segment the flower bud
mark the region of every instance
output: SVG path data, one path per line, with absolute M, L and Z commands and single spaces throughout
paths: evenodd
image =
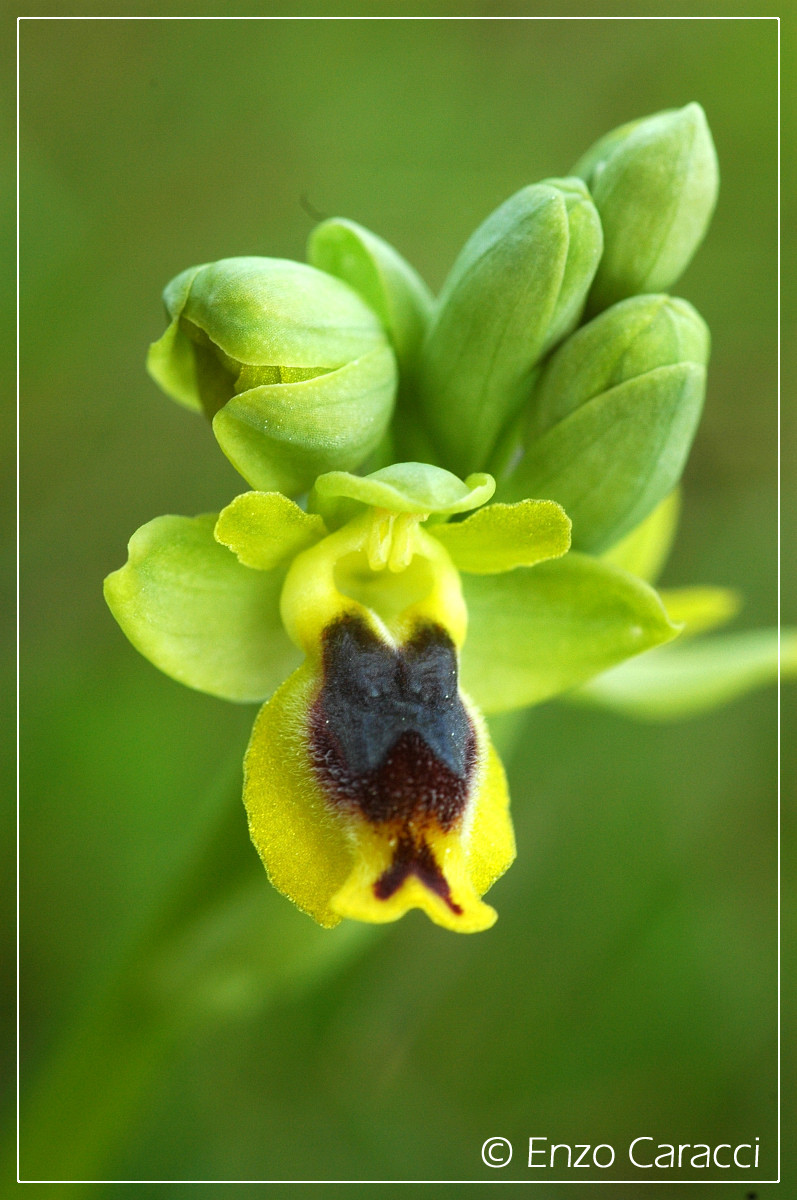
M 665 295 L 633 297 L 615 305 L 578 331 L 548 361 L 535 388 L 530 411 L 530 441 L 535 439 L 575 410 L 608 390 L 657 368 L 686 363 L 707 365 L 710 348 L 709 328 L 691 304 L 683 300 Z
M 626 297 L 640 293 L 668 290 L 687 266 L 705 234 L 716 203 L 719 179 L 716 153 L 703 109 L 695 102 L 679 110 L 669 110 L 620 127 L 599 140 L 574 167 L 573 173 L 586 180 L 600 216 L 604 234 L 604 251 L 589 298 L 589 311 L 597 312 Z
M 291 493 L 306 490 L 320 471 L 356 468 L 372 452 L 385 432 L 391 415 L 396 382 L 395 360 L 378 318 L 347 284 L 309 266 L 284 260 L 252 257 L 227 259 L 186 270 L 166 287 L 163 299 L 172 322 L 162 338 L 151 346 L 148 358 L 149 373 L 173 399 L 204 412 L 213 422 L 214 433 L 224 453 L 252 486 Z
M 594 552 L 605 550 L 642 521 L 679 481 L 702 409 L 709 344 L 708 330 L 698 313 L 684 301 L 664 296 L 639 296 L 619 303 L 576 332 L 548 361 L 535 389 L 526 455 L 500 493 L 501 500 L 530 495 L 557 501 L 573 520 L 573 547 Z
M 466 243 L 444 286 L 422 360 L 421 392 L 424 415 L 446 467 L 460 475 L 485 467 L 502 429 L 515 417 L 527 397 L 536 365 L 542 357 L 577 325 L 601 252 L 602 242 L 599 218 L 585 186 L 577 179 L 550 180 L 522 189 L 491 214 Z

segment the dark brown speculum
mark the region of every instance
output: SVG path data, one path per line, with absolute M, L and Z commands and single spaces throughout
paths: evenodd
M 408 876 L 414 875 L 459 912 L 427 840 L 433 829 L 443 833 L 453 830 L 464 816 L 476 759 L 476 735 L 458 691 L 457 652 L 445 629 L 431 624 L 418 627 L 409 641 L 397 648 L 385 642 L 362 620 L 349 615 L 332 624 L 324 634 L 323 685 L 309 715 L 310 756 L 329 804 L 342 813 L 356 814 L 383 830 L 394 848 L 392 862 L 373 887 L 379 900 L 393 895 Z

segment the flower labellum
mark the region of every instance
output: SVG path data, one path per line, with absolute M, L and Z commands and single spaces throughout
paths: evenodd
M 470 933 L 491 927 L 497 914 L 479 898 L 515 858 L 505 777 L 480 718 L 457 689 L 457 650 L 444 629 L 436 625 L 419 626 L 414 636 L 400 646 L 392 645 L 360 618 L 348 614 L 324 632 L 321 672 L 301 667 L 261 712 L 247 753 L 245 794 L 251 833 L 273 883 L 322 924 L 334 925 L 343 917 L 375 922 L 393 921 L 415 906 L 424 910 L 436 924 Z
M 306 653 L 306 660 L 259 713 L 246 758 L 244 795 L 252 836 L 273 883 L 322 924 L 334 925 L 343 917 L 385 923 L 418 906 L 437 924 L 466 933 L 491 927 L 497 915 L 480 897 L 515 858 L 505 776 L 478 711 L 458 687 L 458 659 L 467 624 L 458 572 L 440 541 L 421 527 L 428 513 L 370 508 L 295 558 L 283 588 L 281 608 L 286 631 Z M 349 492 L 361 492 L 366 481 L 350 478 Z

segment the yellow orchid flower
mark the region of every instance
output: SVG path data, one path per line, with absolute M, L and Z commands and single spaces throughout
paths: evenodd
M 499 711 L 553 695 L 675 634 L 654 591 L 624 572 L 585 556 L 567 555 L 571 522 L 551 500 L 486 505 L 496 485 L 489 475 L 472 475 L 464 482 L 438 467 L 397 463 L 365 477 L 334 471 L 318 478 L 306 511 L 278 492 L 246 492 L 217 516 L 157 519 L 133 536 L 128 564 L 106 581 L 107 600 L 130 640 L 157 665 L 182 681 L 231 699 L 265 698 L 246 753 L 244 793 L 251 835 L 273 884 L 324 926 L 343 918 L 386 923 L 417 907 L 445 928 L 470 933 L 492 926 L 497 914 L 481 898 L 515 858 L 506 779 L 481 710 Z M 512 636 L 522 620 L 523 638 Z

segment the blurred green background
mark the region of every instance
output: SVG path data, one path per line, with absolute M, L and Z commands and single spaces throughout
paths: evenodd
M 583 1181 L 634 1178 L 624 1158 L 628 1141 L 761 1143 L 761 1179 L 776 1175 L 776 695 L 760 693 L 689 724 L 653 728 L 552 703 L 505 728 L 519 860 L 489 896 L 501 917 L 492 933 L 458 939 L 413 913 L 392 928 L 321 931 L 271 890 L 248 843 L 240 797 L 240 763 L 255 712 L 193 693 L 162 676 L 129 646 L 102 603 L 101 578 L 124 561 L 127 537 L 151 516 L 216 510 L 246 486 L 222 457 L 204 423 L 162 397 L 142 369 L 146 345 L 162 332 L 161 287 L 186 265 L 244 253 L 301 258 L 315 214 L 350 216 L 390 240 L 437 289 L 465 238 L 493 207 L 525 183 L 564 173 L 596 137 L 626 120 L 698 99 L 706 109 L 723 171 L 719 207 L 707 240 L 678 288 L 706 317 L 715 339 L 705 416 L 686 475 L 682 530 L 663 582 L 734 585 L 747 596 L 738 628 L 776 621 L 777 301 L 777 24 L 771 20 L 242 21 L 26 20 L 20 25 L 22 416 L 22 1177 L 176 1180 L 527 1180 L 527 1137 L 615 1146 L 616 1168 L 546 1175 Z M 482 1141 L 498 1133 L 516 1143 L 513 1164 L 499 1173 L 481 1165 Z M 640 1174 L 646 1197 L 670 1196 L 679 1171 Z M 537 1195 L 592 1195 L 589 1186 L 551 1188 L 537 1171 Z M 701 1195 L 746 1196 L 742 1184 L 709 1186 Z M 149 1183 L 142 1193 L 159 1198 L 170 1185 Z

